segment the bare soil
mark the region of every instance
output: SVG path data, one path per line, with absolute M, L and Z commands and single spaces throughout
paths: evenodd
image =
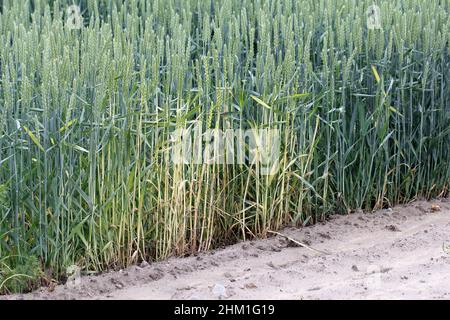
M 44 288 L 29 294 L 5 296 L 0 299 L 450 299 L 450 199 L 444 199 L 431 202 L 418 201 L 406 206 L 400 206 L 371 213 L 358 212 L 344 216 L 332 216 L 329 222 L 303 228 L 286 228 L 279 233 L 309 247 L 302 246 L 280 235 L 261 240 L 243 242 L 224 248 L 184 258 L 172 258 L 165 261 L 135 266 L 120 271 L 110 272 L 97 276 L 85 276 L 73 282 L 50 289 Z

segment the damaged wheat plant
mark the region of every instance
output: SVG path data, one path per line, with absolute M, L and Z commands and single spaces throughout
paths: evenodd
M 450 89 L 450 29 L 449 0 L 416 0 L 376 1 L 378 17 L 367 16 L 372 0 L 227 1 L 181 0 L 79 1 L 80 12 L 67 10 L 73 3 L 68 0 L 3 0 L 0 7 L 0 293 L 27 291 L 50 279 L 65 280 L 68 267 L 78 265 L 84 273 L 121 268 L 140 261 L 194 253 L 243 239 L 264 237 L 286 225 L 308 225 L 324 219 L 330 213 L 346 213 L 357 208 L 367 210 L 402 203 L 421 197 L 428 198 L 448 195 L 450 175 Z M 279 131 L 278 171 L 264 176 L 258 163 L 247 162 L 236 164 L 174 164 L 171 158 L 171 137 L 174 129 L 191 128 L 195 122 L 207 129 L 271 128 Z

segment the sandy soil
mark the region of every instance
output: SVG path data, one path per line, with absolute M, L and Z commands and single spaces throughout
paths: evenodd
M 332 216 L 329 222 L 301 229 L 287 228 L 280 233 L 322 252 L 314 251 L 296 244 L 279 235 L 263 240 L 244 242 L 221 249 L 185 258 L 172 258 L 163 262 L 131 267 L 125 270 L 107 273 L 97 276 L 87 276 L 57 287 L 50 292 L 47 287 L 30 294 L 9 296 L 2 299 L 450 299 L 450 199 L 431 202 L 419 202 L 371 213 L 358 212 L 347 216 Z

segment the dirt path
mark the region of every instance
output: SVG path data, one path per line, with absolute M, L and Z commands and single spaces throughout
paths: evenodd
M 408 206 L 403 206 L 368 214 L 358 213 L 346 216 L 332 216 L 329 222 L 302 229 L 286 228 L 281 233 L 328 254 L 322 254 L 294 244 L 279 236 L 263 240 L 241 243 L 222 249 L 186 258 L 175 258 L 141 267 L 135 266 L 122 271 L 106 273 L 99 276 L 82 277 L 73 287 L 58 286 L 51 293 L 45 288 L 31 294 L 11 296 L 6 299 L 249 299 L 450 299 L 450 200 L 446 199 L 441 201 L 427 202 L 416 202 Z

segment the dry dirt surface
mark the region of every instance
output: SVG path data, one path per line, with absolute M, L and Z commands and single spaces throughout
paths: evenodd
M 344 216 L 333 216 L 325 223 L 299 229 L 287 228 L 276 235 L 264 240 L 242 242 L 228 247 L 184 258 L 172 258 L 162 262 L 134 266 L 124 270 L 105 273 L 97 276 L 84 276 L 65 285 L 57 286 L 51 290 L 44 288 L 30 294 L 5 296 L 1 299 L 450 299 L 450 199 L 428 202 L 419 201 L 406 206 L 400 206 L 371 213 L 358 212 Z

